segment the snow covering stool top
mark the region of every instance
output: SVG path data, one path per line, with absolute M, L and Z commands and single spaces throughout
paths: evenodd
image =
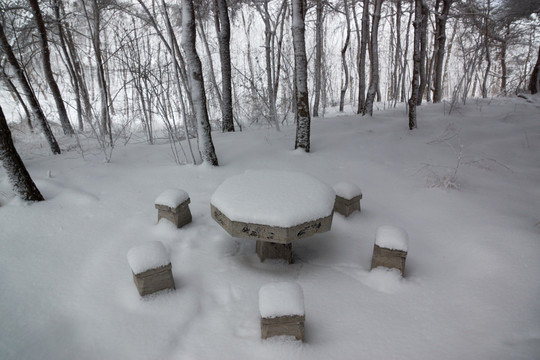
M 264 170 L 262 171 L 248 171 L 244 173 L 227 179 L 217 188 L 211 198 L 211 205 L 218 209 L 232 221 L 260 224 L 285 228 L 326 217 L 332 214 L 335 198 L 335 193 L 331 187 L 311 176 L 304 173 Z
M 382 225 L 377 229 L 376 233 L 375 244 L 380 247 L 388 249 L 404 251 L 407 252 L 408 250 L 408 235 L 406 231 L 401 228 L 395 226 L 387 225 Z
M 158 241 L 150 241 L 146 243 L 132 248 L 128 251 L 127 256 L 128 262 L 134 274 L 144 273 L 143 272 L 170 264 L 170 256 L 162 243 Z
M 353 198 L 358 196 L 362 196 L 362 192 L 360 188 L 356 185 L 352 183 L 348 182 L 339 182 L 333 186 L 334 192 L 335 190 L 336 195 L 348 200 L 353 199 Z
M 301 316 L 305 315 L 304 308 L 304 298 L 302 289 L 299 284 L 292 282 L 280 282 L 263 285 L 259 291 L 259 310 L 262 318 L 272 318 L 284 316 L 297 315 Z
M 166 206 L 172 208 L 176 208 L 187 200 L 189 200 L 189 196 L 187 192 L 183 190 L 179 189 L 167 189 L 157 197 L 155 201 L 155 205 L 161 205 Z

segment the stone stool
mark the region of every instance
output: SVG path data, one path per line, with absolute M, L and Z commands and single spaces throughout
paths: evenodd
M 371 269 L 381 266 L 388 268 L 394 268 L 399 270 L 403 277 L 408 247 L 408 235 L 403 229 L 394 226 L 384 225 L 377 229 L 371 265 Z
M 361 211 L 360 203 L 360 199 L 362 199 L 362 192 L 360 188 L 356 185 L 348 182 L 340 182 L 333 187 L 336 194 L 336 198 L 334 206 L 334 211 L 339 213 L 346 217 L 348 217 L 352 212 L 357 211 Z
M 134 247 L 129 250 L 127 254 L 127 259 L 132 271 L 134 281 L 140 296 L 145 296 L 166 289 L 175 289 L 175 286 L 169 254 L 161 242 L 157 241 L 150 241 L 144 244 Z
M 180 228 L 192 221 L 192 216 L 189 207 L 190 199 L 188 193 L 183 190 L 177 189 L 168 189 L 156 198 L 155 203 L 155 207 L 158 211 L 158 223 L 161 218 L 164 218 L 170 221 Z
M 305 317 L 303 292 L 301 287 L 296 283 L 292 282 L 269 283 L 261 287 L 259 293 L 259 310 L 261 318 L 261 338 L 264 339 L 275 336 L 292 336 L 299 340 L 304 341 L 304 327 Z

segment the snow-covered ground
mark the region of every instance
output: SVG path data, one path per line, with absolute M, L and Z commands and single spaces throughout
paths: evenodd
M 419 110 L 419 128 L 409 133 L 403 108 L 375 112 L 374 118 L 345 115 L 312 120 L 312 154 L 293 151 L 294 126 L 284 127 L 281 132 L 263 128 L 231 134 L 213 133 L 221 167 L 174 165 L 168 145 L 118 144 L 110 163 L 104 163 L 97 151 L 82 153 L 75 148 L 52 157 L 34 141 L 31 147 L 19 138 L 16 144 L 46 201 L 28 205 L 12 197 L 5 174 L 0 173 L 0 359 L 10 359 L 354 359 L 539 359 L 540 351 L 540 99 L 530 103 L 522 99 L 471 100 L 448 115 L 449 105 L 423 105 Z M 259 262 L 255 252 L 255 242 L 231 238 L 210 216 L 210 197 L 224 180 L 247 170 L 289 170 L 307 173 L 332 186 L 344 180 L 358 185 L 363 191 L 362 211 L 345 218 L 335 213 L 331 231 L 297 241 L 294 245 L 295 263 Z M 258 292 L 265 283 L 298 282 L 304 293 L 306 343 L 280 339 L 260 340 Z M 131 248 L 149 241 L 161 241 L 170 253 L 177 290 L 141 299 L 136 290 L 126 255 Z M 381 225 L 399 226 L 408 233 L 408 254 L 404 279 L 396 271 L 369 270 L 376 230 Z M 156 197 L 169 188 L 181 188 L 190 194 L 193 222 L 179 230 L 165 220 L 157 224 Z

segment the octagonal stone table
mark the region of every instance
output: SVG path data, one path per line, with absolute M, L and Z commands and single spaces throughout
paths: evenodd
M 218 223 L 233 237 L 257 240 L 256 250 L 261 261 L 268 259 L 283 259 L 292 264 L 292 241 L 331 230 L 335 197 L 335 193 L 332 188 L 315 178 L 306 174 L 294 172 L 264 170 L 262 171 L 249 171 L 225 180 L 216 190 L 211 198 L 211 216 Z

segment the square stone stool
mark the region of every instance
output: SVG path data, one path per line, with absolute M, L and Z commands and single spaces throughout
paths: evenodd
M 192 216 L 189 207 L 190 199 L 188 193 L 183 190 L 177 189 L 168 189 L 158 196 L 155 201 L 155 207 L 158 211 L 158 223 L 161 218 L 165 218 L 175 224 L 177 228 L 180 228 L 192 221 Z
M 334 207 L 334 211 L 339 213 L 346 217 L 355 211 L 361 211 L 360 203 L 360 199 L 362 199 L 362 192 L 360 188 L 354 184 L 347 182 L 341 182 L 333 186 L 336 196 Z
M 377 230 L 372 259 L 371 269 L 373 269 L 380 266 L 388 268 L 394 268 L 399 270 L 403 277 L 408 247 L 408 235 L 403 229 L 393 226 L 385 225 L 379 227 Z
M 292 336 L 297 340 L 304 341 L 304 325 L 305 321 L 304 298 L 302 288 L 296 283 L 292 282 L 269 283 L 261 287 L 259 293 L 259 306 L 261 329 L 261 338 L 265 339 L 276 336 Z
M 175 289 L 174 279 L 172 273 L 172 268 L 169 255 L 162 243 L 158 241 L 150 241 L 144 244 L 134 247 L 129 250 L 127 254 L 127 259 L 132 271 L 134 281 L 140 296 L 145 296 L 166 289 Z
M 262 263 L 267 259 L 277 259 L 284 260 L 291 264 L 293 261 L 292 243 L 285 244 L 263 241 L 258 240 L 256 243 L 256 252 Z

